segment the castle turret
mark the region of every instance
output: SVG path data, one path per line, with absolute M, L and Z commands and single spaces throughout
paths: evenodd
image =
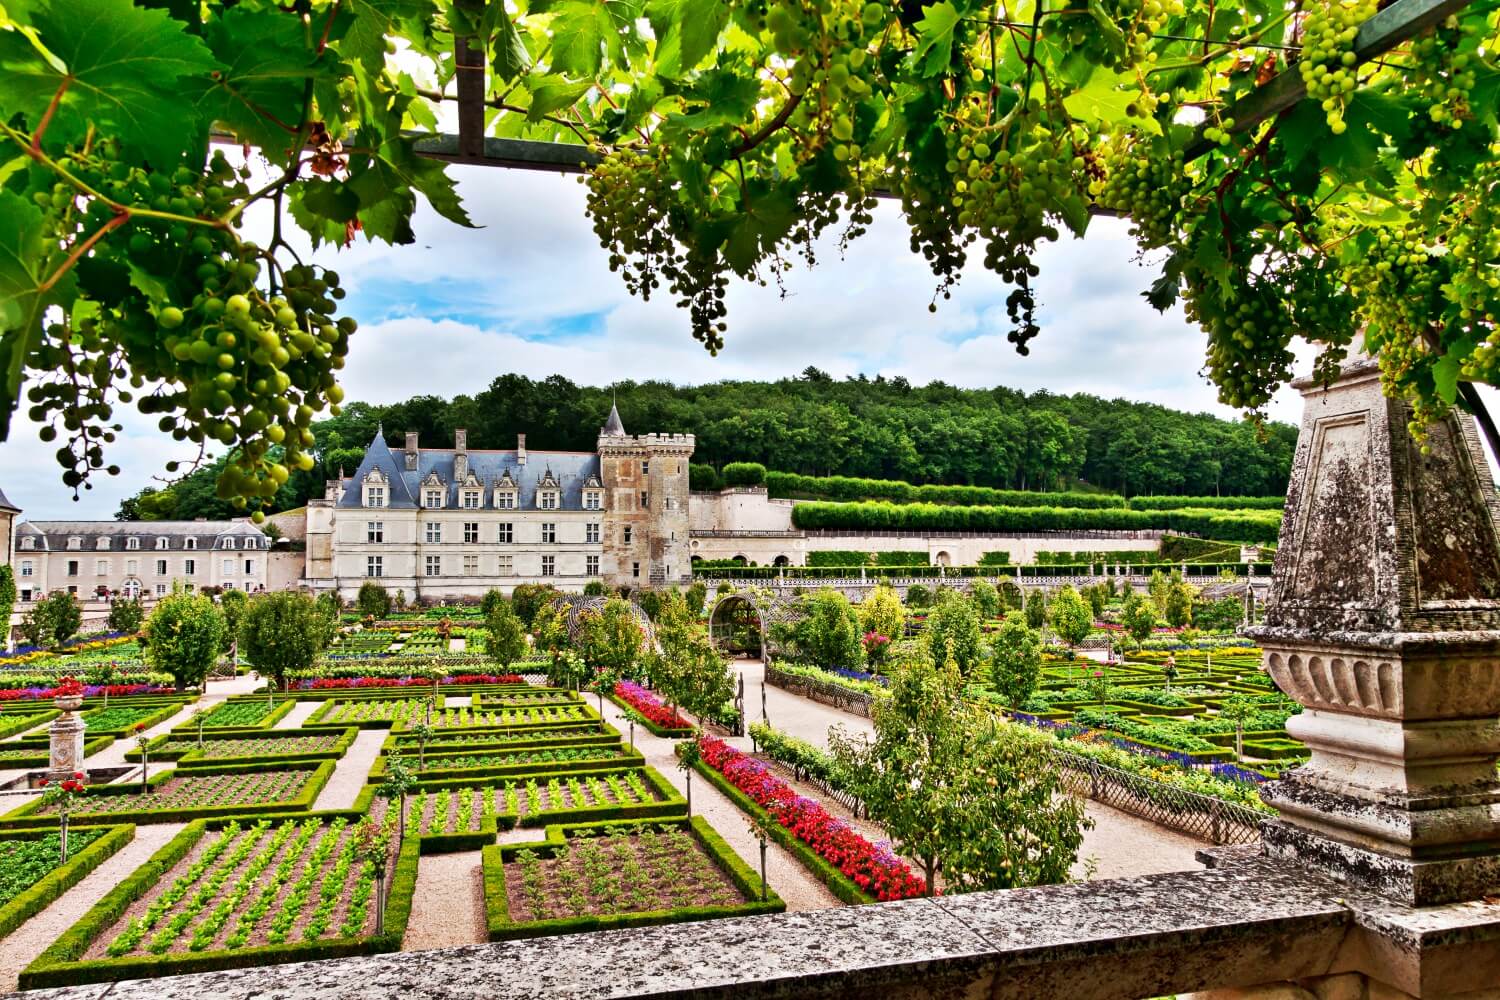
M 633 436 L 626 433 L 617 408 L 614 404 L 597 440 L 602 480 L 611 517 L 609 534 L 604 539 L 604 570 L 618 584 L 633 586 L 656 586 L 687 581 L 691 575 L 688 512 L 689 462 L 696 444 L 693 434 L 653 434 Z

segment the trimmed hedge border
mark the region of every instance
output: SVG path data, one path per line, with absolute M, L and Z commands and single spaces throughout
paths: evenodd
M 435 769 L 430 767 L 417 771 L 418 780 L 424 782 L 444 782 L 452 778 L 472 778 L 497 777 L 506 778 L 531 777 L 541 773 L 560 774 L 604 769 L 615 770 L 644 766 L 644 756 L 639 750 L 632 752 L 622 748 L 622 756 L 615 758 L 603 758 L 572 761 L 550 761 L 453 769 Z M 378 784 L 385 781 L 388 757 L 382 754 L 376 761 L 367 776 L 367 784 Z M 435 759 L 442 760 L 445 756 L 428 753 L 427 760 L 428 765 Z M 434 770 L 448 770 L 448 775 L 433 774 Z M 467 756 L 467 753 L 447 756 Z M 411 755 L 402 755 L 409 761 Z
M 439 736 L 428 742 L 426 751 L 429 756 L 434 756 L 514 750 L 518 751 L 567 747 L 589 747 L 612 746 L 622 742 L 619 733 L 605 723 L 605 732 L 570 738 L 563 736 L 532 740 L 450 743 L 441 742 Z M 396 754 L 399 750 L 403 756 L 410 756 L 416 753 L 417 745 L 414 741 L 403 743 L 399 740 L 402 734 L 391 734 L 382 745 L 381 751 L 382 755 Z
M 331 750 L 321 750 L 297 754 L 262 754 L 238 757 L 198 757 L 198 749 L 163 751 L 161 746 L 177 739 L 195 739 L 199 730 L 184 733 L 174 729 L 153 739 L 145 750 L 151 762 L 176 763 L 178 771 L 190 771 L 240 763 L 260 763 L 262 771 L 287 763 L 307 763 L 313 760 L 339 760 L 350 748 L 361 731 L 351 725 Z M 302 739 L 329 735 L 333 730 L 320 729 L 308 732 L 298 729 L 279 729 L 272 732 L 263 729 L 229 732 L 217 729 L 203 729 L 201 741 L 238 741 L 242 739 Z M 124 752 L 124 759 L 139 763 L 142 748 L 134 747 Z
M 784 912 L 787 904 L 766 885 L 766 901 L 761 901 L 762 880 L 700 816 L 652 821 L 651 826 L 689 829 L 712 859 L 749 901 L 731 906 L 705 906 L 609 915 L 590 915 L 520 923 L 511 920 L 503 864 L 520 852 L 528 849 L 549 856 L 566 843 L 568 831 L 578 829 L 604 831 L 613 827 L 638 825 L 638 821 L 548 825 L 544 842 L 485 846 L 482 853 L 486 913 L 490 941 L 499 941 L 610 929 L 686 922 L 718 918 Z
M 134 722 L 128 726 L 105 730 L 86 730 L 86 738 L 109 735 L 119 738 L 130 736 L 136 725 L 143 725 L 148 730 L 170 719 L 197 699 L 193 698 L 174 702 L 163 706 L 156 712 Z M 116 706 L 120 707 L 137 707 L 135 706 Z
M 819 855 L 744 793 L 727 781 L 723 775 L 700 760 L 694 764 L 694 770 L 748 815 L 765 821 L 772 839 L 795 857 L 820 882 L 844 903 L 859 904 L 877 902 L 876 898 L 860 889 L 851 879 Z
M 633 717 L 651 733 L 659 737 L 670 739 L 679 739 L 690 738 L 696 735 L 697 731 L 696 727 L 659 727 L 646 718 L 639 710 L 618 698 L 611 692 L 604 695 L 605 699 L 612 703 L 629 717 Z
M 183 776 L 199 777 L 211 774 L 253 773 L 274 770 L 311 770 L 315 772 L 305 788 L 293 799 L 270 802 L 254 802 L 155 810 L 145 809 L 116 813 L 87 813 L 83 807 L 70 815 L 70 826 L 106 826 L 130 823 L 141 825 L 182 822 L 215 817 L 296 814 L 309 812 L 318 795 L 333 773 L 335 761 L 290 762 L 282 767 L 268 768 L 258 764 L 233 764 L 187 770 Z M 0 816 L 0 830 L 31 828 L 47 818 L 35 815 L 43 803 L 36 799 Z M 126 784 L 91 786 L 90 795 L 101 796 L 133 795 L 139 791 L 139 781 Z M 153 788 L 176 776 L 176 769 L 167 769 L 151 777 L 148 783 Z
M 127 824 L 106 828 L 101 836 L 37 882 L 0 907 L 0 939 L 4 937 L 52 903 L 131 841 L 136 833 L 134 825 Z M 57 831 L 55 825 L 44 829 L 10 832 L 3 835 L 0 839 L 40 839 Z
M 29 756 L 11 758 L 0 762 L 0 767 L 7 769 L 44 768 L 50 766 L 50 746 L 48 737 L 44 736 L 29 740 L 21 740 L 8 744 L 5 749 L 34 746 L 38 746 L 38 752 Z M 86 758 L 107 748 L 115 742 L 116 738 L 113 734 L 87 738 L 83 748 L 83 757 Z
M 357 938 L 341 938 L 180 955 L 153 955 L 83 961 L 76 960 L 127 911 L 130 905 L 150 891 L 215 824 L 197 819 L 112 891 L 20 973 L 19 989 L 24 990 L 215 971 L 399 951 L 410 916 L 420 851 L 416 837 L 402 844 L 391 878 L 383 935 Z M 309 817 L 288 816 L 286 822 L 298 822 Z
M 0 713 L 0 740 L 22 733 L 27 732 L 39 726 L 50 723 L 63 713 L 54 708 L 31 713 L 15 712 Z M 19 715 L 19 719 L 7 723 L 6 718 L 11 715 Z
M 296 699 L 287 699 L 278 703 L 273 710 L 258 723 L 250 725 L 204 726 L 205 737 L 210 733 L 232 734 L 243 732 L 257 733 L 271 728 L 294 709 L 296 704 Z M 222 705 L 250 703 L 260 700 L 250 696 L 235 696 L 207 710 L 210 715 Z M 173 728 L 174 733 L 186 732 L 196 735 L 197 726 L 190 721 Z

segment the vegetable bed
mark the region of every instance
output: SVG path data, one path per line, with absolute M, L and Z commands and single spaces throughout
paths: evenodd
M 0 836 L 0 937 L 4 936 L 41 911 L 133 839 L 135 827 L 127 825 L 71 830 L 69 834 L 69 857 L 67 863 L 60 863 L 60 837 L 57 831 L 45 829 L 21 831 Z

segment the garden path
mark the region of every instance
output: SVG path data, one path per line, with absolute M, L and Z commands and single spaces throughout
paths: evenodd
M 1084 878 L 1091 858 L 1096 866 L 1094 878 L 1116 878 L 1200 868 L 1194 853 L 1208 844 L 1106 805 L 1088 799 L 1085 812 L 1094 822 L 1094 829 L 1086 831 L 1073 875 Z M 819 746 L 826 746 L 828 727 L 841 723 L 850 732 L 874 733 L 870 720 L 766 684 L 765 689 L 767 715 L 772 726 Z M 764 670 L 759 659 L 737 659 L 732 668 L 744 673 L 748 719 L 753 722 L 761 720 L 760 693 Z M 729 741 L 746 752 L 752 748 L 748 737 Z
M 754 871 L 760 871 L 759 840 L 750 833 L 747 816 L 730 800 L 700 777 L 693 785 L 693 810 L 695 815 L 701 815 Z M 767 879 L 771 887 L 786 903 L 788 911 L 821 909 L 843 905 L 827 888 L 811 876 L 803 865 L 777 844 L 770 843 L 767 852 Z M 635 746 L 644 756 L 647 764 L 653 767 L 682 792 L 686 788 L 686 775 L 679 769 L 673 749 L 675 741 L 655 736 L 640 725 L 635 729 Z M 606 701 L 604 705 L 605 719 L 625 734 L 628 730 L 628 723 L 614 703 Z
M 384 729 L 374 730 L 362 730 L 348 750 L 337 763 L 333 774 L 316 799 L 313 810 L 347 809 L 352 807 L 359 793 L 366 786 L 368 775 L 378 756 L 389 731 Z
M 185 824 L 138 825 L 133 840 L 42 911 L 23 924 L 3 940 L 0 950 L 0 994 L 14 992 L 17 987 L 19 973 L 130 873 L 140 866 L 184 828 Z
M 273 728 L 281 730 L 300 728 L 312 714 L 322 707 L 325 702 L 319 701 L 310 701 L 308 702 L 298 702 L 290 712 L 276 723 Z
M 402 944 L 402 950 L 411 951 L 482 943 L 488 940 L 487 921 L 483 894 L 482 856 L 480 851 L 455 852 L 421 857 L 409 925 Z

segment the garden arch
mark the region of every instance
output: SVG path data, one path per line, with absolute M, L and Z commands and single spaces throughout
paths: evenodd
M 583 613 L 590 611 L 600 611 L 611 599 L 620 599 L 607 596 L 562 595 L 554 599 L 553 604 L 563 615 L 565 628 L 570 642 L 576 642 L 581 633 Z M 633 616 L 644 633 L 644 640 L 647 647 L 654 648 L 656 643 L 653 623 L 647 614 L 633 601 L 627 601 Z
M 768 591 L 747 589 L 719 595 L 708 612 L 709 637 L 715 648 L 727 652 L 743 652 L 769 662 L 772 641 L 770 631 L 774 624 L 795 621 L 799 616 L 794 604 Z

